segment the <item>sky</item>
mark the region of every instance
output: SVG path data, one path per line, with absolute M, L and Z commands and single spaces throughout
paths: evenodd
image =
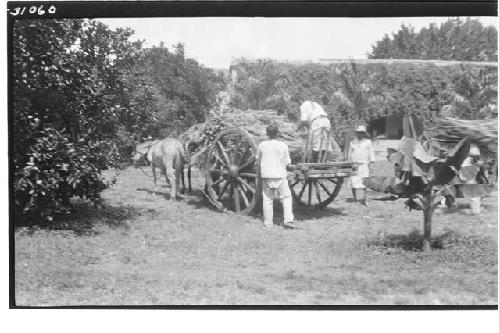
M 201 18 L 131 18 L 99 19 L 112 28 L 128 26 L 136 32 L 132 38 L 145 40 L 145 47 L 156 45 L 163 41 L 168 48 L 180 42 L 185 45 L 185 55 L 208 67 L 223 69 L 229 67 L 232 58 L 242 57 L 251 58 L 269 58 L 285 60 L 309 60 L 329 58 L 340 59 L 366 59 L 372 45 L 386 34 L 394 33 L 398 31 L 402 23 L 413 26 L 417 31 L 433 22 L 440 24 L 446 21 L 448 17 L 357 18 L 261 18 L 205 17 Z M 485 25 L 494 25 L 498 28 L 498 17 L 475 17 Z

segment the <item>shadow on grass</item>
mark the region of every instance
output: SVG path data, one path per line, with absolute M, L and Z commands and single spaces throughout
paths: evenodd
M 169 198 L 170 200 L 170 193 L 156 191 L 146 188 L 137 188 L 137 191 L 142 192 L 146 192 L 150 195 L 162 196 L 163 197 L 168 200 Z
M 368 246 L 372 246 L 386 248 L 399 248 L 408 251 L 422 251 L 423 241 L 423 236 L 417 229 L 408 234 L 395 234 L 385 235 L 382 237 L 368 242 Z M 455 245 L 460 242 L 461 238 L 459 234 L 453 231 L 448 231 L 431 239 L 431 249 L 441 249 Z
M 479 237 L 476 235 L 464 235 L 452 230 L 448 230 L 443 233 L 433 237 L 431 241 L 431 248 L 436 250 L 447 249 L 454 249 L 460 252 L 460 249 L 474 249 L 475 253 L 492 248 L 491 252 L 495 253 L 496 246 L 496 242 L 486 237 Z M 370 246 L 389 249 L 392 248 L 398 248 L 407 251 L 417 252 L 422 251 L 423 241 L 423 236 L 418 230 L 414 230 L 408 234 L 391 234 L 369 241 L 367 245 Z
M 142 192 L 146 192 L 151 195 L 161 196 L 167 200 L 170 200 L 171 196 L 170 194 L 170 190 L 169 190 L 166 192 L 155 191 L 147 188 L 138 188 L 135 190 Z M 182 197 L 177 197 L 176 200 L 182 200 Z M 166 187 L 165 185 L 164 187 Z M 179 193 L 180 195 L 180 192 Z
M 294 208 L 294 212 L 295 220 L 300 221 L 315 219 L 318 219 L 326 217 L 343 216 L 348 216 L 343 210 L 329 207 L 321 208 L 322 209 L 312 207 L 295 205 Z
M 208 210 L 219 212 L 219 211 L 215 206 L 210 203 L 201 189 L 193 189 L 191 194 L 188 196 L 191 198 L 186 198 L 187 200 L 185 201 L 187 205 L 191 206 L 195 209 L 210 209 Z
M 318 219 L 326 217 L 341 216 L 345 216 L 348 215 L 342 211 L 344 210 L 329 207 L 321 208 L 316 208 L 297 204 L 293 202 L 293 212 L 295 221 L 305 221 L 313 219 Z M 263 206 L 262 199 L 258 199 L 256 203 L 254 208 L 250 214 L 247 214 L 251 217 L 259 219 L 263 218 Z M 277 219 L 281 221 L 283 220 L 283 208 L 281 202 L 275 199 L 273 207 L 273 215 L 275 220 Z
M 186 190 L 185 194 L 180 194 L 176 199 L 177 201 L 182 202 L 198 210 L 201 209 L 206 209 L 217 212 L 222 212 L 213 205 L 208 200 L 201 189 L 192 189 L 191 194 Z M 137 191 L 147 192 L 148 194 L 162 197 L 166 200 L 170 200 L 171 197 L 169 192 L 164 192 L 154 191 L 150 189 L 146 188 L 137 188 Z M 223 200 L 223 205 L 226 206 L 226 200 Z
M 31 219 L 27 219 L 16 221 L 16 228 L 26 227 L 33 230 L 37 229 L 54 230 L 65 230 L 72 231 L 79 236 L 83 236 L 94 235 L 98 233 L 96 227 L 100 225 L 112 228 L 119 228 L 127 230 L 131 226 L 126 222 L 140 214 L 133 206 L 121 206 L 117 207 L 108 205 L 102 205 L 97 207 L 89 203 L 79 203 L 74 205 L 72 213 L 55 216 L 54 220 L 50 222 L 41 222 Z
M 166 185 L 162 185 L 164 186 L 157 186 L 160 188 L 165 188 L 169 189 L 164 192 L 156 191 L 152 190 L 149 188 L 145 188 L 143 187 L 135 189 L 140 192 L 146 192 L 151 195 L 160 195 L 167 199 L 170 199 L 170 186 Z M 180 199 L 179 200 L 186 196 L 191 196 L 198 190 L 192 190 L 191 192 L 186 188 L 185 190 L 181 192 L 180 189 L 178 192 L 179 198 L 176 199 Z

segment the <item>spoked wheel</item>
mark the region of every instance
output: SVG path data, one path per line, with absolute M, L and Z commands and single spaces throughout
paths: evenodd
M 256 202 L 258 183 L 255 161 L 257 149 L 255 144 L 246 131 L 237 128 L 223 130 L 215 139 L 209 151 L 209 158 L 207 164 L 205 176 L 206 186 L 206 190 L 210 200 L 216 204 L 219 208 L 226 208 L 240 214 L 245 215 L 251 212 L 254 207 Z
M 309 206 L 317 208 L 324 208 L 334 200 L 338 194 L 341 188 L 344 179 L 341 177 L 330 177 L 328 178 L 309 178 L 289 180 L 289 183 L 292 195 L 296 203 L 300 205 Z

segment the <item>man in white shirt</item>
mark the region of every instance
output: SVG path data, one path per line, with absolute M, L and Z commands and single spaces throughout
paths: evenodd
M 315 102 L 305 101 L 300 107 L 300 120 L 298 129 L 299 131 L 305 127 L 310 129 L 310 137 L 313 154 L 313 160 L 315 162 L 320 151 L 324 151 L 326 150 L 330 152 L 339 149 L 338 147 L 333 147 L 329 141 L 328 143 L 326 132 L 320 130 L 323 128 L 330 132 L 331 125 L 326 113 L 321 105 Z
M 266 130 L 269 139 L 260 143 L 257 153 L 257 161 L 259 164 L 262 183 L 264 223 L 265 227 L 273 227 L 273 208 L 274 198 L 279 198 L 283 206 L 284 212 L 284 221 L 285 225 L 293 221 L 294 218 L 292 210 L 292 198 L 287 179 L 287 172 L 286 168 L 291 162 L 287 144 L 277 140 L 278 134 L 278 127 L 275 125 L 269 125 Z
M 363 190 L 364 194 L 363 198 L 360 202 L 367 207 L 367 199 L 366 188 L 363 182 L 363 178 L 369 177 L 370 171 L 370 165 L 376 161 L 376 158 L 371 140 L 366 138 L 366 126 L 360 125 L 355 129 L 356 138 L 350 142 L 348 154 L 348 160 L 354 164 L 356 169 L 354 174 L 350 178 L 350 184 L 355 202 L 357 199 L 357 190 Z

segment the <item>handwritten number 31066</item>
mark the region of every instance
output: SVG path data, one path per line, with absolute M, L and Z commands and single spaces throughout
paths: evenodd
M 41 16 L 47 14 L 54 14 L 56 11 L 56 7 L 52 5 L 46 10 L 44 9 L 44 5 L 39 5 L 41 6 L 32 6 L 28 8 L 26 7 L 17 7 L 12 11 L 9 13 L 13 16 L 23 15 L 27 12 L 26 11 L 30 14 L 37 14 Z

